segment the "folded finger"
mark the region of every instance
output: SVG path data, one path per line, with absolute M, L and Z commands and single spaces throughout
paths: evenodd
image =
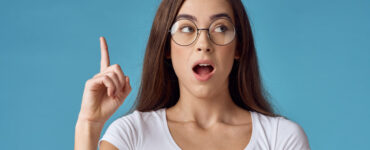
M 114 92 L 116 88 L 116 87 L 113 81 L 109 76 L 105 75 L 103 76 L 102 76 L 90 79 L 89 83 L 93 85 L 95 84 L 96 85 L 104 85 L 107 89 L 107 95 L 109 96 L 113 96 Z
M 115 90 L 116 89 L 114 93 L 114 97 L 115 95 L 116 97 L 121 90 L 122 85 L 121 84 L 116 73 L 112 71 L 105 74 L 110 77 L 110 78 L 113 82 L 115 86 Z

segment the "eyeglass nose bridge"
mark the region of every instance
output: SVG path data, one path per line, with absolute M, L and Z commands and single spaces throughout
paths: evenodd
M 209 28 L 197 28 L 197 35 L 193 42 L 197 41 L 201 33 L 200 30 L 204 30 L 208 32 L 206 32 L 207 34 L 207 36 L 210 41 L 214 43 L 210 37 L 209 30 Z
M 198 31 L 199 33 L 199 30 L 204 30 L 209 31 L 209 28 L 201 28 L 197 29 Z

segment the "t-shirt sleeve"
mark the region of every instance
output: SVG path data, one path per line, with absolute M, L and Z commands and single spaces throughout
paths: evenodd
M 109 126 L 105 132 L 103 136 L 99 141 L 98 146 L 100 150 L 100 144 L 102 140 L 106 141 L 110 143 L 120 150 L 134 150 L 136 146 L 138 134 L 137 130 L 135 128 L 135 124 L 134 126 L 136 112 L 133 112 L 135 113 L 125 116 L 124 116 L 112 122 Z
M 278 123 L 277 139 L 276 146 L 275 150 L 310 150 L 308 139 L 304 131 L 300 125 L 290 120 L 280 117 Z

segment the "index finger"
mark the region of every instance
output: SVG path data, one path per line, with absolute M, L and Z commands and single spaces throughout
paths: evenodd
M 105 69 L 109 67 L 110 63 L 108 49 L 106 41 L 104 37 L 100 37 L 100 41 L 101 53 L 101 61 L 100 72 L 104 71 Z

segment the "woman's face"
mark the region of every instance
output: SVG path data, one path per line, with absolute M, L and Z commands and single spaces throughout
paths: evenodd
M 200 34 L 196 40 L 192 44 L 185 46 L 178 45 L 174 40 L 171 40 L 171 55 L 170 55 L 174 69 L 179 81 L 181 94 L 190 94 L 199 98 L 211 98 L 221 93 L 219 92 L 228 92 L 228 77 L 232 68 L 234 59 L 238 57 L 235 55 L 236 43 L 236 36 L 231 42 L 226 45 L 221 46 L 214 43 L 209 39 L 206 30 L 200 30 Z M 208 28 L 212 22 L 214 20 L 218 18 L 229 19 L 234 25 L 234 15 L 231 7 L 227 0 L 185 0 L 176 17 L 184 16 L 177 19 L 189 19 L 193 21 L 199 29 Z M 189 31 L 188 29 L 184 29 L 185 31 Z

